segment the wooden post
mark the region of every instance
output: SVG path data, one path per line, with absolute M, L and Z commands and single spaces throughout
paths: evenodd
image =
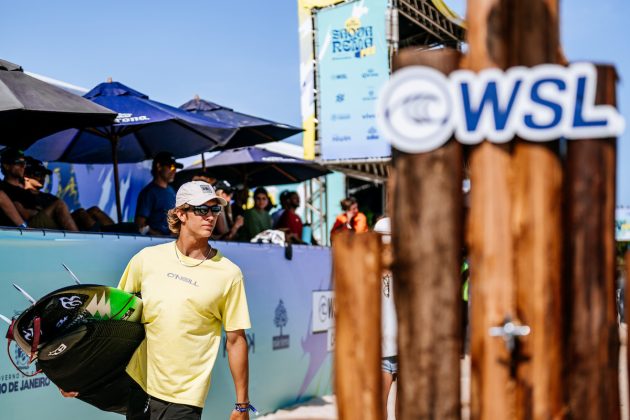
M 627 349 L 630 344 L 630 328 L 627 327 L 630 325 L 630 291 L 628 290 L 630 285 L 630 251 L 627 251 L 625 255 L 624 267 L 625 271 L 624 300 L 624 311 L 626 327 L 625 348 L 626 346 L 626 378 L 625 376 L 626 384 L 626 401 L 630 401 L 630 373 L 627 371 L 630 370 L 630 350 Z
M 567 147 L 567 269 L 569 308 L 566 325 L 567 336 L 568 384 L 567 388 L 570 417 L 587 420 L 620 419 L 620 404 L 618 388 L 619 337 L 615 296 L 615 241 L 614 236 L 616 143 L 615 139 L 570 141 Z M 613 66 L 598 66 L 598 77 L 596 103 L 615 105 L 616 72 Z
M 561 269 L 562 253 L 561 204 L 562 168 L 557 149 L 557 142 L 540 144 L 517 140 L 510 145 L 482 144 L 474 149 L 471 159 L 471 216 L 469 239 L 471 252 L 472 358 L 472 394 L 471 407 L 473 419 L 557 418 L 562 416 L 561 355 Z M 477 71 L 491 67 L 506 69 L 518 65 L 530 66 L 557 62 L 560 56 L 557 0 L 469 0 L 469 54 L 466 67 Z M 488 328 L 503 324 L 507 317 L 532 327 L 531 336 L 520 340 L 517 351 L 509 355 L 501 339 L 488 337 Z
M 333 260 L 335 299 L 335 390 L 340 420 L 381 420 L 383 415 L 381 373 L 381 283 L 382 267 L 380 235 L 375 233 L 354 234 L 350 233 L 341 233 L 335 237 L 333 245 Z
M 458 142 L 452 140 L 443 147 L 430 153 L 416 154 L 393 153 L 396 178 L 393 210 L 394 284 L 398 323 L 399 375 L 397 394 L 397 419 L 460 419 L 461 282 L 460 277 L 462 234 L 462 172 L 463 168 L 462 147 Z M 453 50 L 422 52 L 405 50 L 394 58 L 394 69 L 412 65 L 431 66 L 447 74 L 459 67 L 460 53 Z

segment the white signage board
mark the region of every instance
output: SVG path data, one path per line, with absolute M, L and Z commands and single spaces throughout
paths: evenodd
M 448 77 L 433 68 L 418 66 L 406 67 L 396 72 L 381 91 L 377 105 L 377 122 L 382 134 L 399 150 L 411 153 L 427 152 L 439 148 L 453 136 L 463 144 L 476 144 L 485 139 L 494 143 L 505 143 L 516 137 L 537 142 L 549 141 L 563 137 L 570 139 L 617 137 L 623 132 L 625 125 L 624 119 L 612 105 L 595 105 L 597 74 L 595 66 L 589 63 L 577 63 L 566 67 L 548 64 L 531 67 L 513 67 L 504 72 L 498 69 L 488 69 L 477 73 L 467 70 L 455 70 Z
M 334 292 L 330 290 L 325 291 L 313 291 L 312 298 L 313 305 L 312 306 L 312 332 L 326 332 L 334 326 Z

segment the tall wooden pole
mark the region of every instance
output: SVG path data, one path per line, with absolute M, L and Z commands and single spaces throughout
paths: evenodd
M 463 168 L 462 147 L 458 142 L 452 140 L 443 147 L 430 153 L 416 154 L 393 153 L 396 178 L 393 210 L 394 282 L 398 324 L 399 378 L 397 394 L 397 419 L 429 419 L 444 420 L 460 418 L 460 372 L 461 324 L 460 320 L 461 304 L 460 276 L 462 235 L 461 227 L 462 211 L 462 172 Z M 425 52 L 406 50 L 393 59 L 395 70 L 413 64 L 433 67 L 447 74 L 459 67 L 460 53 L 453 50 Z
M 624 291 L 625 294 L 624 299 L 624 311 L 626 327 L 626 335 L 625 339 L 626 353 L 626 375 L 625 379 L 626 383 L 626 401 L 630 401 L 630 373 L 627 372 L 630 368 L 630 351 L 627 349 L 630 344 L 630 330 L 627 325 L 630 325 L 630 291 L 628 290 L 630 285 L 630 251 L 627 251 L 624 259 L 625 280 Z
M 369 233 L 358 235 L 350 233 L 340 233 L 335 239 L 333 246 L 333 259 L 335 302 L 335 390 L 340 420 L 381 420 L 384 412 L 382 400 L 381 367 L 381 279 L 382 273 L 381 238 L 379 234 Z
M 512 145 L 500 146 L 484 143 L 473 151 L 471 159 L 471 216 L 469 239 L 471 251 L 472 359 L 472 419 L 555 418 L 563 414 L 561 386 L 561 313 L 562 225 L 561 208 L 562 168 L 556 143 L 538 144 L 517 140 Z M 469 51 L 467 67 L 477 71 L 490 67 L 507 68 L 518 65 L 530 66 L 557 62 L 559 58 L 558 0 L 517 0 L 509 2 L 497 0 L 469 0 Z M 531 327 L 531 336 L 521 339 L 515 350 L 508 352 L 502 340 L 488 336 L 489 328 L 503 324 L 508 317 Z
M 567 346 L 568 400 L 571 417 L 587 420 L 620 419 L 620 405 L 618 385 L 619 338 L 615 297 L 615 241 L 614 236 L 616 143 L 615 139 L 591 140 L 570 141 L 567 147 L 567 178 L 566 182 L 568 246 L 567 258 L 568 298 L 571 307 L 567 314 Z M 601 104 L 615 105 L 616 72 L 613 66 L 598 66 L 598 77 L 596 103 Z

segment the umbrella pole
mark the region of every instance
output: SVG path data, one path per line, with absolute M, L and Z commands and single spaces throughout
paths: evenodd
M 115 195 L 116 201 L 117 219 L 118 223 L 122 223 L 122 213 L 120 197 L 120 190 L 119 179 L 118 164 L 117 147 L 119 140 L 119 136 L 115 135 L 111 139 L 112 150 L 113 166 L 114 175 Z
M 204 153 L 201 153 L 201 163 L 202 169 L 205 173 L 206 168 L 205 157 L 204 158 Z

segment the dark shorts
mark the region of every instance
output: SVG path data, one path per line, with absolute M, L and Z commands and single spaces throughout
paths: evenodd
M 202 408 L 188 405 L 173 403 L 169 402 L 147 395 L 141 387 L 134 382 L 131 390 L 130 395 L 126 418 L 128 420 L 201 420 Z

